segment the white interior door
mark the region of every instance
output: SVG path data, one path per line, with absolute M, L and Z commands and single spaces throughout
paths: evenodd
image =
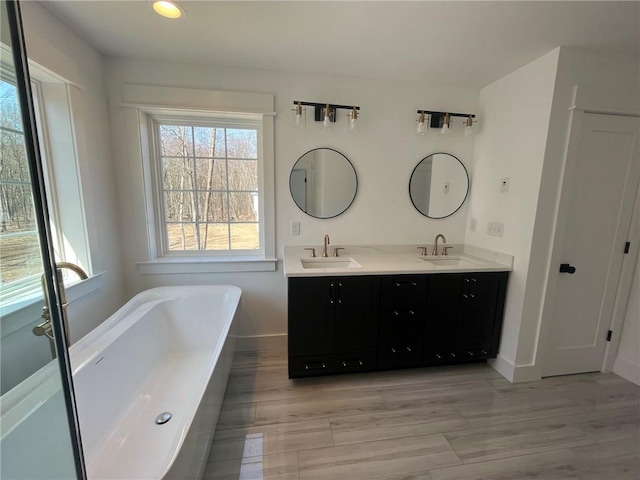
M 607 334 L 611 321 L 624 253 L 624 246 L 628 234 L 640 168 L 639 141 L 640 118 L 591 114 L 583 114 L 581 125 L 572 132 L 569 149 L 573 147 L 577 155 L 568 158 L 560 206 L 553 258 L 559 260 L 552 268 L 551 275 L 557 275 L 556 289 L 552 309 L 552 326 L 549 333 L 542 376 L 557 375 L 602 370 Z M 569 264 L 568 270 L 575 268 L 575 273 L 560 273 L 560 264 Z

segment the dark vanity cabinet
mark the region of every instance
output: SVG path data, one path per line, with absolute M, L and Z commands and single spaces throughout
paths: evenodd
M 459 273 L 403 275 L 318 277 L 290 277 L 288 281 L 288 322 L 289 378 L 329 374 L 458 363 L 482 360 L 496 356 L 500 338 L 508 272 L 484 272 L 480 273 Z
M 464 362 L 496 357 L 500 336 L 508 272 L 489 272 L 485 273 L 444 274 L 434 275 L 430 278 L 428 290 L 424 337 L 424 348 L 423 363 L 427 365 Z
M 323 374 L 372 370 L 376 368 L 376 357 L 378 321 L 379 276 L 342 276 L 340 277 L 319 277 L 289 278 L 288 307 L 289 326 L 288 335 L 289 363 L 289 377 L 299 377 Z

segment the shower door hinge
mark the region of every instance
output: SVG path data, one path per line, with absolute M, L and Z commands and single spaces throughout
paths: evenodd
M 627 241 L 625 244 L 624 253 L 627 254 L 629 253 L 630 246 L 630 242 Z
M 608 330 L 607 336 L 606 340 L 609 341 L 611 341 L 612 333 L 613 333 L 612 330 Z

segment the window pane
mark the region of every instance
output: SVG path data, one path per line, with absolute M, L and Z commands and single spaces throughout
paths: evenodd
M 259 249 L 259 225 L 256 223 L 249 224 L 230 224 L 231 238 L 231 250 L 250 249 L 248 250 Z
M 21 131 L 23 130 L 20 112 L 17 98 L 17 90 L 15 86 L 9 83 L 0 80 L 0 126 L 9 128 L 15 130 Z
M 183 156 L 193 156 L 193 148 L 192 127 L 184 126 L 160 125 L 161 156 L 174 156 L 178 157 Z
M 204 223 L 207 222 L 227 222 L 228 218 L 228 210 L 227 205 L 228 201 L 226 192 L 198 192 L 199 221 Z
M 258 221 L 258 198 L 257 194 L 251 193 L 229 193 L 230 219 L 231 222 L 237 222 Z
M 193 189 L 193 171 L 194 167 L 192 158 L 180 158 L 171 157 L 162 159 L 162 172 L 164 188 L 168 190 L 177 189 Z
M 229 250 L 229 224 L 217 224 L 200 225 L 201 246 L 202 244 L 206 250 Z
M 195 153 L 196 157 L 215 157 L 219 158 L 225 156 L 225 139 L 224 137 L 225 129 L 223 128 L 203 127 L 194 127 Z
M 227 189 L 225 161 L 220 159 L 210 160 L 197 159 L 196 162 L 198 190 L 225 190 Z
M 227 129 L 227 158 L 236 158 L 257 159 L 257 129 Z
M 15 86 L 0 81 L 0 96 L 1 102 L 0 115 L 0 282 L 5 284 L 43 273 L 32 193 L 24 143 L 24 134 L 12 130 L 22 130 L 21 118 L 18 107 Z
M 180 223 L 178 224 L 167 224 L 168 242 L 168 246 L 169 250 L 198 250 L 195 233 L 195 224 L 187 223 Z
M 257 168 L 257 160 L 228 160 L 229 178 L 229 189 L 232 190 L 257 191 L 258 187 Z
M 42 273 L 42 263 L 37 232 L 8 234 L 3 231 L 0 235 L 0 281 L 5 285 L 11 282 Z
M 172 191 L 168 192 L 165 192 L 165 220 L 169 222 L 196 221 L 194 206 L 195 199 L 193 191 Z

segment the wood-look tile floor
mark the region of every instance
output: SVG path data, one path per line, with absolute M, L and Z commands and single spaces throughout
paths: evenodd
M 248 480 L 349 480 L 372 479 L 395 480 L 505 480 L 529 479 L 550 480 L 640 480 L 640 388 L 614 374 L 595 373 L 548 378 L 538 382 L 511 384 L 486 364 L 402 370 L 293 380 L 287 378 L 286 351 L 236 353 L 205 476 L 209 479 Z

